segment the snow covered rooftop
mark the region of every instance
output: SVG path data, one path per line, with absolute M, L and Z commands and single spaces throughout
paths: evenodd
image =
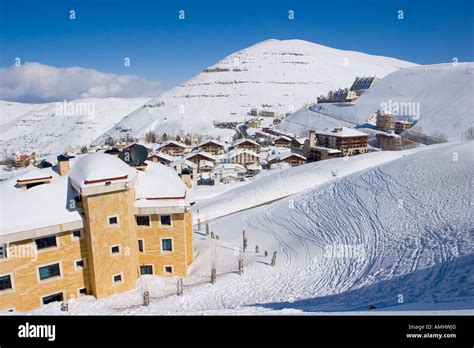
M 250 139 L 246 138 L 243 138 L 236 140 L 233 144 L 234 147 L 244 143 L 247 142 L 248 142 L 256 146 L 261 146 L 258 143 Z
M 202 155 L 202 156 L 207 158 L 212 161 L 216 161 L 216 157 L 211 154 L 207 152 L 201 151 L 193 151 L 184 156 L 184 159 L 188 159 L 193 157 L 197 155 Z
M 157 149 L 159 149 L 168 145 L 174 145 L 180 147 L 184 149 L 188 147 L 186 144 L 176 141 L 172 140 L 171 141 L 167 141 L 160 145 Z
M 235 163 L 222 163 L 218 164 L 214 167 L 214 171 L 221 170 L 221 169 L 234 170 L 241 170 L 245 171 L 245 167 L 239 164 Z
M 259 157 L 259 154 L 251 150 L 243 148 L 238 148 L 233 150 L 228 153 L 227 157 L 230 158 L 237 156 L 241 154 L 248 154 L 254 156 Z
M 17 178 L 13 178 L 0 183 L 0 209 L 2 217 L 0 227 L 0 236 L 4 236 L 16 233 L 72 223 L 77 223 L 78 226 L 82 226 L 82 219 L 75 207 L 70 205 L 71 200 L 78 194 L 68 186 L 68 176 L 60 177 L 56 175 L 51 183 L 36 186 L 27 190 L 21 190 L 14 188 Z
M 337 127 L 331 130 L 321 130 L 323 131 L 318 130 L 317 129 L 316 134 L 321 135 L 333 136 L 338 137 L 351 137 L 368 136 L 368 135 L 355 129 L 346 127 Z
M 136 170 L 130 167 L 124 162 L 116 156 L 100 153 L 96 153 L 81 157 L 74 162 L 69 174 L 73 187 L 79 190 L 87 186 L 88 187 L 96 185 L 103 185 L 105 181 L 124 182 L 131 181 L 136 175 Z
M 180 158 L 179 157 L 173 156 L 170 155 L 159 151 L 155 151 L 157 152 L 152 153 L 149 157 L 157 156 L 162 158 L 168 161 L 173 162 Z
M 145 199 L 183 199 L 186 195 L 186 186 L 174 170 L 159 163 L 148 161 L 146 161 L 147 167 L 145 171 L 137 171 L 138 176 L 136 186 L 136 200 Z
M 17 182 L 44 179 L 53 179 L 53 178 L 58 176 L 58 174 L 50 167 L 51 168 L 40 169 L 30 165 L 26 169 L 26 171 L 22 172 L 20 175 L 16 176 Z
M 219 141 L 213 139 L 209 139 L 207 140 L 206 140 L 197 145 L 198 148 L 207 144 L 214 144 L 221 147 L 225 147 L 225 144 Z

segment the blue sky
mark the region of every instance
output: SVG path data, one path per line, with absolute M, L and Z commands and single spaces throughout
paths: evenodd
M 98 1 L 45 0 L 41 1 L 0 0 L 0 67 L 12 66 L 16 57 L 21 57 L 23 62 L 32 61 L 59 67 L 78 66 L 119 74 L 131 74 L 147 79 L 173 82 L 185 80 L 232 52 L 269 38 L 284 39 L 298 38 L 337 48 L 394 57 L 422 64 L 447 62 L 456 57 L 461 61 L 474 61 L 474 6 L 472 0 L 427 1 L 423 0 L 338 0 L 327 1 L 269 0 L 212 1 L 198 0 L 174 1 L 170 0 Z M 123 67 L 123 57 L 131 57 L 131 67 Z M 178 19 L 179 9 L 185 10 L 185 21 Z M 69 20 L 70 9 L 76 10 L 76 20 Z M 295 20 L 288 20 L 289 9 L 295 10 Z M 397 10 L 404 10 L 404 20 L 397 19 Z

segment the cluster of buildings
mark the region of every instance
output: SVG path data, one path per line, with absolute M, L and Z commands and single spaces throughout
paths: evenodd
M 145 161 L 131 165 L 122 160 L 121 150 L 118 154 L 101 152 L 74 156 L 60 155 L 53 166 L 44 168 L 30 166 L 19 171 L 17 176 L 0 182 L 0 209 L 5 218 L 0 226 L 0 310 L 11 311 L 27 311 L 55 301 L 67 301 L 83 295 L 91 295 L 100 298 L 135 288 L 136 282 L 141 275 L 184 276 L 193 258 L 192 220 L 190 190 L 193 184 L 189 172 L 184 170 L 180 173 L 159 163 Z
M 357 77 L 350 88 L 339 89 L 334 91 L 330 90 L 326 96 L 321 96 L 317 98 L 317 103 L 338 103 L 351 102 L 358 98 L 360 95 L 377 83 L 380 79 L 375 76 L 370 76 L 368 77 Z
M 391 150 L 393 151 L 402 149 L 407 141 L 408 140 L 403 139 L 401 135 L 405 130 L 409 129 L 413 126 L 412 122 L 404 120 L 396 120 L 393 114 L 387 111 L 379 110 L 376 115 L 376 129 L 381 132 L 376 134 L 377 144 L 381 149 L 386 150 Z

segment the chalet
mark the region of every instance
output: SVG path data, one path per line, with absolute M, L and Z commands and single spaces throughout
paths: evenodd
M 395 132 L 396 134 L 400 134 L 404 131 L 411 128 L 413 125 L 413 123 L 408 121 L 396 121 L 395 124 Z
M 222 143 L 218 141 L 214 140 L 207 140 L 197 145 L 196 149 L 199 151 L 206 152 L 215 155 L 225 154 L 225 145 Z
M 235 182 L 239 182 L 244 180 L 244 178 L 240 177 L 235 174 L 228 173 L 230 174 L 224 174 L 221 179 L 222 183 L 226 184 L 230 184 Z
M 193 151 L 195 152 L 191 152 L 184 156 L 184 159 L 193 162 L 198 165 L 199 165 L 200 161 L 205 160 L 215 163 L 217 162 L 217 159 L 211 154 L 206 152 L 200 151 Z
M 266 110 L 262 110 L 259 112 L 259 116 L 268 117 L 274 117 L 276 116 L 276 112 L 274 111 Z
M 197 183 L 198 171 L 198 165 L 195 163 L 182 158 L 172 162 L 169 166 L 174 169 L 175 169 L 178 174 L 186 185 L 189 188 L 195 187 Z
M 201 160 L 198 165 L 198 169 L 200 173 L 208 173 L 212 171 L 214 167 L 214 162 L 207 160 Z
M 268 162 L 270 165 L 276 163 L 287 163 L 291 166 L 293 167 L 301 165 L 305 163 L 306 163 L 306 158 L 303 156 L 295 153 L 289 152 L 285 152 L 287 153 L 282 153 L 276 154 L 270 157 L 269 156 Z
M 148 157 L 148 161 L 150 161 L 164 164 L 165 165 L 169 165 L 176 160 L 176 157 L 170 155 L 166 153 L 157 151 L 158 152 L 155 152 Z
M 252 177 L 260 173 L 263 169 L 261 165 L 257 164 L 252 164 L 254 165 L 248 165 L 247 168 L 247 175 L 248 177 Z
M 35 163 L 36 161 L 36 153 L 34 152 L 29 155 L 25 154 L 19 154 L 15 156 L 15 167 L 18 168 L 23 168 Z
M 340 150 L 344 156 L 347 155 L 353 155 L 368 152 L 368 135 L 354 129 L 346 127 L 338 127 L 331 130 L 316 131 L 317 142 L 319 146 Z
M 251 128 L 259 128 L 261 125 L 261 120 L 257 118 L 253 118 L 248 121 L 248 126 Z
M 383 150 L 396 151 L 401 149 L 402 147 L 402 137 L 399 135 L 392 133 L 387 134 L 381 133 L 377 133 L 376 136 L 378 146 Z
M 254 116 L 258 116 L 259 114 L 258 109 L 256 108 L 252 108 L 250 111 L 250 115 Z
M 236 163 L 245 166 L 252 164 L 256 164 L 260 163 L 260 157 L 256 152 L 243 148 L 238 148 L 231 151 L 227 154 L 228 158 L 228 162 L 232 163 Z
M 260 153 L 261 149 L 261 145 L 254 141 L 250 139 L 246 139 L 245 138 L 235 141 L 233 144 L 234 149 L 247 149 L 252 151 L 256 153 Z
M 167 154 L 171 156 L 182 156 L 190 151 L 190 149 L 187 145 L 180 142 L 174 141 L 168 141 L 157 148 L 157 151 Z
M 394 118 L 392 113 L 383 111 L 384 110 L 379 110 L 378 112 L 377 110 L 376 121 L 376 128 L 384 132 L 387 132 L 395 128 L 395 123 Z
M 227 176 L 232 176 L 239 180 L 240 181 L 244 180 L 245 175 L 247 171 L 244 166 L 241 165 L 236 163 L 221 163 L 223 164 L 218 164 L 214 167 L 213 172 L 214 178 L 218 181 L 223 181 L 223 178 Z M 228 180 L 232 180 L 234 179 L 230 179 Z
M 187 187 L 174 171 L 158 163 L 148 162 L 146 170 L 136 170 L 117 157 L 102 153 L 80 155 L 62 168 L 67 171 L 61 177 L 53 168 L 35 169 L 1 182 L 0 210 L 8 217 L 0 225 L 0 244 L 3 251 L 0 255 L 0 310 L 30 311 L 43 305 L 58 301 L 67 301 L 83 295 L 91 295 L 99 299 L 135 288 L 140 275 L 185 276 L 193 257 L 192 214 Z
M 292 136 L 290 146 L 292 148 L 298 149 L 303 147 L 305 142 L 305 139 L 304 139 L 293 137 Z
M 292 139 L 286 136 L 282 135 L 280 136 L 278 136 L 274 141 L 274 145 L 277 147 L 291 147 L 292 143 Z

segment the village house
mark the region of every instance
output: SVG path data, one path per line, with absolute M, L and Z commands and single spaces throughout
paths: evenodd
M 260 153 L 261 149 L 261 145 L 254 141 L 250 139 L 242 138 L 243 139 L 236 140 L 233 144 L 233 148 L 236 149 L 247 149 L 252 151 L 256 153 Z
M 364 133 L 348 127 L 338 127 L 331 130 L 316 131 L 317 142 L 319 146 L 340 150 L 344 156 L 348 155 L 349 156 L 368 152 L 368 135 Z
M 245 148 L 238 148 L 231 151 L 227 154 L 229 164 L 230 163 L 236 163 L 245 166 L 252 164 L 256 164 L 260 163 L 260 157 L 256 152 L 249 150 Z
M 259 116 L 266 117 L 274 117 L 276 116 L 276 112 L 275 111 L 267 110 L 262 110 L 259 112 Z
M 392 133 L 385 134 L 383 133 L 377 133 L 376 136 L 378 146 L 383 150 L 394 151 L 400 150 L 402 147 L 403 142 L 402 141 L 402 137 L 399 135 Z
M 154 162 L 161 163 L 165 165 L 169 165 L 176 160 L 177 157 L 171 156 L 167 154 L 162 152 L 157 151 L 153 153 L 148 157 L 148 160 Z
M 378 110 L 376 116 L 376 126 L 377 130 L 380 130 L 384 132 L 387 132 L 395 128 L 395 121 L 392 113 L 381 110 Z
M 404 131 L 411 128 L 413 125 L 413 123 L 408 121 L 396 121 L 395 124 L 395 132 L 396 134 L 400 134 Z
M 10 218 L 3 220 L 0 226 L 0 310 L 28 311 L 55 301 L 66 301 L 86 294 L 94 296 L 98 299 L 135 288 L 138 276 L 148 274 L 167 276 L 185 276 L 189 265 L 193 260 L 192 216 L 187 187 L 173 169 L 149 161 L 143 171 L 131 167 L 115 156 L 102 153 L 95 153 L 61 161 L 58 174 L 53 167 L 42 169 L 33 168 L 21 176 L 0 182 L 2 192 L 0 206 L 2 213 Z
M 34 152 L 29 155 L 25 154 L 19 154 L 15 155 L 15 167 L 18 168 L 23 168 L 28 166 L 31 164 L 35 164 L 36 162 L 36 153 Z
M 196 164 L 197 165 L 199 165 L 200 161 L 205 160 L 213 162 L 215 164 L 217 161 L 216 157 L 209 153 L 201 151 L 193 151 L 184 156 L 184 159 L 192 162 Z
M 247 166 L 247 176 L 249 177 L 253 177 L 258 174 L 262 172 L 263 168 L 262 167 L 260 164 L 253 164 Z
M 213 155 L 217 155 L 224 154 L 225 152 L 225 145 L 222 143 L 218 141 L 214 140 L 207 140 L 203 142 L 196 146 L 196 149 L 199 151 L 208 153 Z
M 168 141 L 161 145 L 156 149 L 159 152 L 161 152 L 171 156 L 182 156 L 189 152 L 190 148 L 185 144 L 180 142 L 174 141 Z
M 169 165 L 169 167 L 175 170 L 189 189 L 190 188 L 195 187 L 197 183 L 198 171 L 198 165 L 195 163 L 185 159 L 180 158 Z
M 259 128 L 261 125 L 261 120 L 257 118 L 253 118 L 248 121 L 248 127 L 253 128 Z
M 259 112 L 257 108 L 252 108 L 250 111 L 250 115 L 254 116 L 258 116 L 259 114 Z
M 306 159 L 304 156 L 294 153 L 290 152 L 286 152 L 284 153 L 280 153 L 273 155 L 268 158 L 268 164 L 273 165 L 271 164 L 280 163 L 287 163 L 291 166 L 293 167 L 301 165 L 306 163 Z
M 275 146 L 278 147 L 286 147 L 288 148 L 292 146 L 292 138 L 287 137 L 287 136 L 282 135 L 275 138 L 274 143 Z
M 233 176 L 227 180 L 234 181 L 235 178 L 237 182 L 244 180 L 246 172 L 247 171 L 244 166 L 236 163 L 222 163 L 216 165 L 213 170 L 213 175 L 216 180 L 220 182 L 227 176 Z
M 208 173 L 212 171 L 214 167 L 214 162 L 207 160 L 200 160 L 198 166 L 198 171 L 201 173 Z

